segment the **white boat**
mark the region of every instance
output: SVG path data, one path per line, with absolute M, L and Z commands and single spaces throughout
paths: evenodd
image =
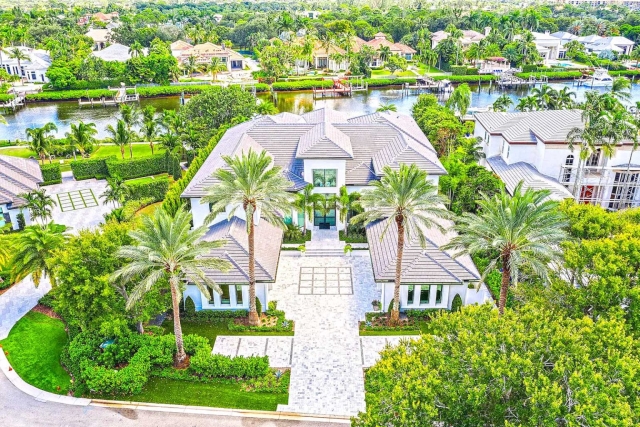
M 586 85 L 593 87 L 603 87 L 612 86 L 613 82 L 613 78 L 609 75 L 606 69 L 602 68 L 596 68 L 591 78 L 586 81 Z

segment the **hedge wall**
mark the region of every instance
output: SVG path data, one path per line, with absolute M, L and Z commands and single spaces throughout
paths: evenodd
M 625 77 L 639 76 L 640 74 L 640 70 L 623 70 L 621 71 L 609 71 L 609 73 L 612 77 L 627 76 Z
M 4 93 L 0 94 L 0 102 L 7 102 L 15 98 L 16 97 L 12 94 L 9 94 Z
M 448 80 L 454 83 L 472 83 L 480 81 L 485 82 L 491 81 L 493 80 L 497 80 L 497 76 L 490 74 L 485 74 L 483 75 L 467 75 L 461 76 L 447 75 L 443 75 L 433 76 L 433 79 L 437 81 L 444 80 Z
M 542 75 L 546 76 L 550 80 L 567 80 L 581 77 L 582 73 L 578 71 L 567 71 L 563 72 L 545 72 L 539 73 L 541 72 L 529 73 L 515 73 L 516 76 L 526 80 L 531 76 L 534 76 L 538 78 Z
M 163 154 L 158 154 L 156 155 L 122 160 L 118 160 L 115 158 L 109 159 L 106 163 L 109 176 L 113 176 L 117 175 L 124 179 L 130 179 L 154 175 L 167 172 L 167 157 Z
M 116 160 L 115 155 L 107 158 L 89 159 L 71 161 L 70 164 L 73 175 L 76 180 L 81 180 L 94 178 L 99 179 L 103 179 L 109 176 L 109 172 L 106 164 L 108 160 Z
M 169 181 L 168 177 L 158 177 L 146 181 L 127 183 L 125 185 L 128 190 L 125 201 L 147 199 L 153 199 L 152 203 L 160 201 L 164 199 L 169 189 Z
M 58 184 L 62 182 L 61 172 L 59 163 L 55 163 L 51 164 L 44 164 L 39 166 L 42 172 L 44 182 L 40 185 L 47 185 Z
M 310 90 L 314 88 L 329 88 L 333 87 L 333 80 L 324 80 L 320 81 L 308 80 L 302 80 L 300 81 L 278 82 L 272 83 L 272 89 L 275 91 L 287 91 L 306 90 Z
M 364 80 L 368 85 L 370 87 L 390 86 L 397 85 L 401 85 L 405 83 L 416 84 L 416 78 L 406 78 L 388 79 L 384 79 L 368 78 Z

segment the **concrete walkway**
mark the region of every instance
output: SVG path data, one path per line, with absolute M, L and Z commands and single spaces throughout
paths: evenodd
M 52 288 L 48 279 L 41 279 L 40 285 L 36 288 L 30 276 L 20 282 L 14 285 L 0 296 L 0 340 L 6 338 L 14 324 L 35 306 L 40 298 Z

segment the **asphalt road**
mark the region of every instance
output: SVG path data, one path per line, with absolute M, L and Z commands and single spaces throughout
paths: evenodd
M 85 407 L 39 402 L 15 388 L 5 376 L 0 372 L 0 426 L 7 427 L 30 427 L 34 426 L 59 427 L 98 427 L 112 426 L 159 427 L 174 426 L 197 427 L 205 426 L 226 427 L 344 427 L 349 424 L 302 421 L 279 421 L 237 417 L 144 411 L 87 406 Z

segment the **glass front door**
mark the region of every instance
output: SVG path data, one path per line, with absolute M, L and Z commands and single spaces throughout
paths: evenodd
M 336 226 L 336 206 L 335 201 L 326 199 L 322 201 L 317 203 L 314 210 L 314 225 L 320 227 L 321 229 L 325 228 L 327 229 L 332 226 Z

